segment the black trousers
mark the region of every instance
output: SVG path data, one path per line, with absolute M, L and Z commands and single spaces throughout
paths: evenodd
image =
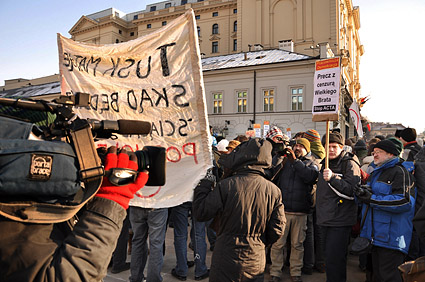
M 401 282 L 403 281 L 400 273 L 397 267 L 404 262 L 405 255 L 401 252 L 396 250 L 379 247 L 374 246 L 372 249 L 372 257 L 373 271 L 374 281 L 379 282 Z
M 326 280 L 328 282 L 346 282 L 346 273 L 347 259 L 349 240 L 350 240 L 351 226 L 335 227 L 321 226 L 324 232 L 325 250 Z
M 127 247 L 129 235 L 130 222 L 128 214 L 127 215 L 123 222 L 123 226 L 119 237 L 117 243 L 116 248 L 113 254 L 112 259 L 112 267 L 115 269 L 119 269 L 123 267 L 125 265 L 127 257 Z

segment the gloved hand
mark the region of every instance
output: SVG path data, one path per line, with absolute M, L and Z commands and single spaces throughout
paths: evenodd
M 109 199 L 121 205 L 125 209 L 127 209 L 129 205 L 129 201 L 133 198 L 135 193 L 141 188 L 145 185 L 148 179 L 148 171 L 142 171 L 144 172 L 139 172 L 135 182 L 127 185 L 121 186 L 116 186 L 112 184 L 106 176 L 103 178 L 103 182 L 96 196 Z M 138 167 L 137 162 L 137 158 L 134 154 L 130 157 L 123 149 L 117 156 L 117 149 L 114 145 L 108 149 L 108 151 L 104 163 L 105 168 L 105 172 L 113 168 L 125 168 L 132 169 L 137 171 Z
M 373 194 L 370 190 L 370 186 L 366 185 L 357 185 L 359 186 L 355 186 L 354 191 L 355 194 L 359 200 L 366 204 L 369 204 L 371 201 L 371 197 Z
M 285 155 L 292 164 L 296 159 L 296 157 L 294 151 L 290 148 L 288 147 L 284 149 Z

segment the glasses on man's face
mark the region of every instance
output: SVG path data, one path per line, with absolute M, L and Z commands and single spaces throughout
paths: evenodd
M 275 137 L 275 138 L 277 141 L 285 143 L 287 141 L 281 137 L 277 136 L 279 137 Z
M 372 153 L 372 155 L 378 155 L 383 153 L 385 151 L 381 150 L 374 150 Z

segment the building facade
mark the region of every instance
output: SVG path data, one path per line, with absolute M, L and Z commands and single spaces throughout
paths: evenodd
M 354 133 L 348 113 L 348 109 L 353 101 L 359 99 L 360 93 L 359 72 L 360 56 L 365 52 L 359 38 L 360 18 L 359 8 L 352 5 L 352 0 L 234 0 L 212 0 L 208 1 L 186 0 L 172 0 L 150 4 L 143 10 L 126 14 L 114 8 L 81 17 L 69 32 L 74 40 L 96 44 L 113 44 L 130 40 L 158 30 L 172 20 L 183 14 L 188 9 L 193 9 L 196 19 L 200 49 L 203 58 L 216 58 L 231 54 L 241 54 L 264 50 L 283 50 L 315 57 L 341 56 L 342 68 L 341 91 L 341 113 L 339 121 L 333 123 L 348 137 Z M 224 73 L 228 76 L 245 77 L 246 68 L 231 68 L 227 70 L 214 70 L 204 71 L 204 77 L 210 121 L 213 125 L 223 123 L 231 118 L 240 119 L 242 113 L 235 111 L 235 103 L 244 102 L 243 96 L 230 100 L 229 90 L 232 94 L 235 90 L 226 89 L 221 113 L 214 113 L 215 108 L 209 100 L 212 92 L 217 90 L 213 86 L 219 74 Z M 279 125 L 287 124 L 287 110 L 294 120 L 302 112 L 311 112 L 313 75 L 310 75 L 311 82 L 303 84 L 299 98 L 305 100 L 298 112 L 288 110 L 292 106 L 288 88 L 282 95 L 282 90 L 275 90 L 276 105 L 272 112 L 281 115 Z M 246 95 L 246 115 L 256 116 L 263 108 L 257 100 L 263 89 L 260 82 L 254 91 L 251 80 L 241 79 L 248 84 L 238 83 L 240 89 L 251 89 L 237 95 Z M 303 77 L 297 77 L 298 72 L 291 73 L 286 70 L 285 75 L 268 72 L 269 77 L 278 77 L 285 81 L 292 80 L 294 85 Z M 227 128 L 239 133 L 241 129 L 233 128 L 230 123 Z M 297 130 L 309 129 L 301 126 L 296 126 Z M 321 126 L 309 123 L 316 129 Z M 251 97 L 255 90 L 256 98 Z M 259 70 L 259 77 L 264 74 Z

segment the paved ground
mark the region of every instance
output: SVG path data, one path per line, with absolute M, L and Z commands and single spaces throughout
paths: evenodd
M 164 258 L 164 264 L 162 270 L 163 282 L 174 282 L 181 281 L 171 276 L 171 271 L 175 266 L 175 256 L 173 242 L 173 228 L 168 228 L 166 239 L 166 254 Z M 365 281 L 365 273 L 360 270 L 358 266 L 358 257 L 350 255 L 347 268 L 348 272 L 347 282 L 361 282 Z M 108 273 L 104 280 L 106 282 L 130 281 L 129 280 L 130 271 L 125 271 L 118 274 L 112 274 L 108 269 Z M 326 281 L 326 275 L 318 272 L 313 272 L 313 275 L 303 275 L 302 278 L 304 282 Z M 187 281 L 194 281 L 194 267 L 188 269 Z M 291 281 L 288 268 L 285 269 L 282 279 L 282 282 Z M 212 252 L 208 250 L 207 253 L 207 265 L 210 266 Z M 268 271 L 269 264 L 267 267 L 267 271 L 265 282 L 267 282 L 270 278 Z M 193 252 L 188 248 L 188 258 L 193 257 Z M 131 260 L 129 255 L 127 261 Z M 209 281 L 206 279 L 202 281 Z

